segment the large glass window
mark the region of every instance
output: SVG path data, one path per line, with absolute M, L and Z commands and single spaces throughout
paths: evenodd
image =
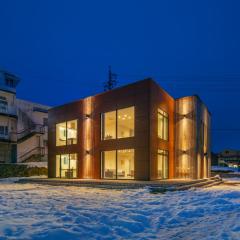
M 126 150 L 118 150 L 117 153 L 117 178 L 120 179 L 133 179 L 134 177 L 134 150 L 132 149 L 128 149 Z
M 68 121 L 67 124 L 67 144 L 69 145 L 78 143 L 77 142 L 77 120 L 71 120 L 73 121 Z
M 167 179 L 168 177 L 168 151 L 166 150 L 158 150 L 157 165 L 157 178 L 160 179 Z
M 77 154 L 75 153 L 73 154 L 67 154 L 57 155 L 56 158 L 56 177 L 65 178 L 76 178 L 77 176 Z
M 134 107 L 128 107 L 130 108 L 126 108 L 117 110 L 117 138 L 122 138 L 133 137 L 134 135 Z
M 133 137 L 134 135 L 134 107 L 130 107 L 122 109 L 121 109 L 114 111 L 108 112 L 101 114 L 101 139 L 104 140 L 120 138 L 124 138 Z
M 112 139 L 116 139 L 116 111 L 110 111 L 112 112 L 107 112 L 102 114 L 101 117 L 101 121 L 102 135 L 102 139 L 105 140 Z
M 62 146 L 66 145 L 77 144 L 77 120 L 74 120 L 66 122 L 56 124 L 56 146 Z
M 60 172 L 62 178 L 70 178 L 69 173 L 69 154 L 63 154 L 65 155 L 61 155 L 60 168 L 61 171 Z
M 75 152 L 74 154 L 70 154 L 69 159 L 70 160 L 69 167 L 70 176 L 68 177 L 72 178 L 76 178 L 77 176 L 77 155 Z
M 164 140 L 168 140 L 169 130 L 168 131 L 169 127 L 169 122 L 168 113 L 165 112 L 160 109 L 158 109 L 158 136 L 159 138 Z
M 66 145 L 66 133 L 67 135 L 66 126 L 66 122 L 62 123 L 56 124 L 56 146 L 61 146 Z
M 103 151 L 102 154 L 102 178 L 111 179 L 115 179 L 116 177 L 116 152 L 115 150 L 113 151 Z
M 134 179 L 134 149 L 122 149 L 124 150 L 103 151 L 101 154 L 102 178 L 109 179 Z

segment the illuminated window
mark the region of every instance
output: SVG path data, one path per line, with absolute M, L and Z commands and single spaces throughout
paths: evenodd
M 65 177 L 68 178 L 69 164 L 69 154 L 63 154 L 65 155 L 61 155 L 60 158 L 61 158 L 60 165 L 60 175 L 61 177 Z
M 160 179 L 167 179 L 168 177 L 168 151 L 166 150 L 158 150 L 157 165 L 157 178 Z
M 168 140 L 168 136 L 169 122 L 168 114 L 160 109 L 158 109 L 158 136 L 159 138 L 164 140 Z
M 116 139 L 116 111 L 110 111 L 112 112 L 108 112 L 101 114 L 101 120 L 102 136 L 102 140 L 115 139 Z
M 77 154 L 75 153 L 73 154 L 68 154 L 56 155 L 56 177 L 63 178 L 76 178 L 77 176 Z
M 66 126 L 66 122 L 64 122 L 62 123 L 56 124 L 56 146 L 61 146 L 66 145 L 66 135 L 67 137 L 66 133 L 67 135 Z
M 117 178 L 120 179 L 133 179 L 134 177 L 134 150 L 132 149 L 125 149 L 123 150 L 118 150 L 117 153 Z
M 101 139 L 104 140 L 114 139 L 119 138 L 123 138 L 134 137 L 134 107 L 130 107 L 122 109 L 121 109 L 114 111 L 108 112 L 101 114 Z
M 67 145 L 76 144 L 77 144 L 77 120 L 71 120 L 73 121 L 68 121 L 67 124 Z
M 126 108 L 117 110 L 117 138 L 122 138 L 133 137 L 134 135 L 134 107 L 128 107 L 130 108 Z
M 71 121 L 65 122 L 56 124 L 56 146 L 63 146 L 67 144 L 68 145 L 77 144 L 77 120 L 73 120 Z
M 101 156 L 102 158 L 102 178 L 111 179 L 115 179 L 116 177 L 116 152 L 115 150 L 113 151 L 106 151 L 102 152 Z
M 77 176 L 77 170 L 76 172 L 77 168 L 77 154 L 75 153 L 73 154 L 68 155 L 70 156 L 69 158 L 70 162 L 69 164 L 70 178 L 76 178 Z
M 103 151 L 101 154 L 102 178 L 109 179 L 134 179 L 134 149 L 122 149 L 124 150 Z

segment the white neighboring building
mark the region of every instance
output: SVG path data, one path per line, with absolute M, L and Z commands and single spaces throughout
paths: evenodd
M 5 71 L 0 71 L 0 163 L 16 162 L 17 150 L 17 118 L 16 95 L 16 87 L 19 82 L 19 78 L 18 78 L 10 73 Z
M 47 146 L 48 134 L 48 129 L 47 125 L 48 117 L 48 111 L 49 107 L 42 105 L 23 100 L 19 99 L 16 100 L 17 106 L 17 112 L 18 116 L 17 127 L 18 132 L 17 137 L 18 141 L 17 142 L 17 162 L 32 162 L 47 161 L 48 150 Z
M 48 130 L 47 128 L 48 112 L 49 107 L 35 103 L 19 99 L 16 99 L 16 88 L 20 80 L 18 77 L 6 71 L 0 70 L 0 163 L 32 162 L 41 161 L 47 161 L 47 148 Z

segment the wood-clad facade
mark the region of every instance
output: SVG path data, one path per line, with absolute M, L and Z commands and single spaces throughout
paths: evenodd
M 209 177 L 209 171 L 201 170 L 201 174 L 180 175 L 178 170 L 181 164 L 179 152 L 192 151 L 190 163 L 192 168 L 209 166 L 210 161 L 208 153 L 210 152 L 210 115 L 202 102 L 196 101 L 194 107 L 196 112 L 190 117 L 194 118 L 190 129 L 183 124 L 179 124 L 179 117 L 182 113 L 180 99 L 176 100 L 159 87 L 153 80 L 147 79 L 119 88 L 61 106 L 53 108 L 49 111 L 49 177 L 73 177 L 83 179 L 122 179 L 151 180 L 180 177 L 195 178 Z M 186 137 L 195 138 L 189 149 L 183 150 L 183 144 L 178 141 L 185 141 Z M 198 131 L 199 126 L 202 126 L 203 130 Z M 192 132 L 186 135 L 183 131 Z M 185 137 L 178 137 L 181 133 Z

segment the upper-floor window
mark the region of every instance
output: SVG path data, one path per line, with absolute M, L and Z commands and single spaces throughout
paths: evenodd
M 73 121 L 69 121 L 56 124 L 56 146 L 62 146 L 66 145 L 77 144 L 77 120 L 71 120 Z
M 115 139 L 116 139 L 116 111 L 110 111 L 112 112 L 108 112 L 101 114 L 101 129 L 102 137 L 101 135 L 102 140 Z
M 43 118 L 43 124 L 44 126 L 48 126 L 48 118 Z
M 104 140 L 120 138 L 124 138 L 133 137 L 134 135 L 134 118 L 135 120 L 134 113 L 134 107 L 129 107 L 127 108 L 119 109 L 114 111 L 103 113 L 101 115 L 101 139 Z
M 169 120 L 168 113 L 167 113 L 160 109 L 158 109 L 158 136 L 159 138 L 164 140 L 168 140 L 169 134 Z
M 0 135 L 4 135 L 7 136 L 8 134 L 8 126 L 0 126 Z
M 8 109 L 8 103 L 6 97 L 0 96 L 0 112 L 6 113 Z
M 15 82 L 14 84 L 15 81 L 14 80 L 10 78 L 6 78 L 5 81 L 6 85 L 10 87 L 15 87 Z
M 117 110 L 117 138 L 122 138 L 133 137 L 134 135 L 134 107 L 128 107 L 130 108 L 126 108 Z

